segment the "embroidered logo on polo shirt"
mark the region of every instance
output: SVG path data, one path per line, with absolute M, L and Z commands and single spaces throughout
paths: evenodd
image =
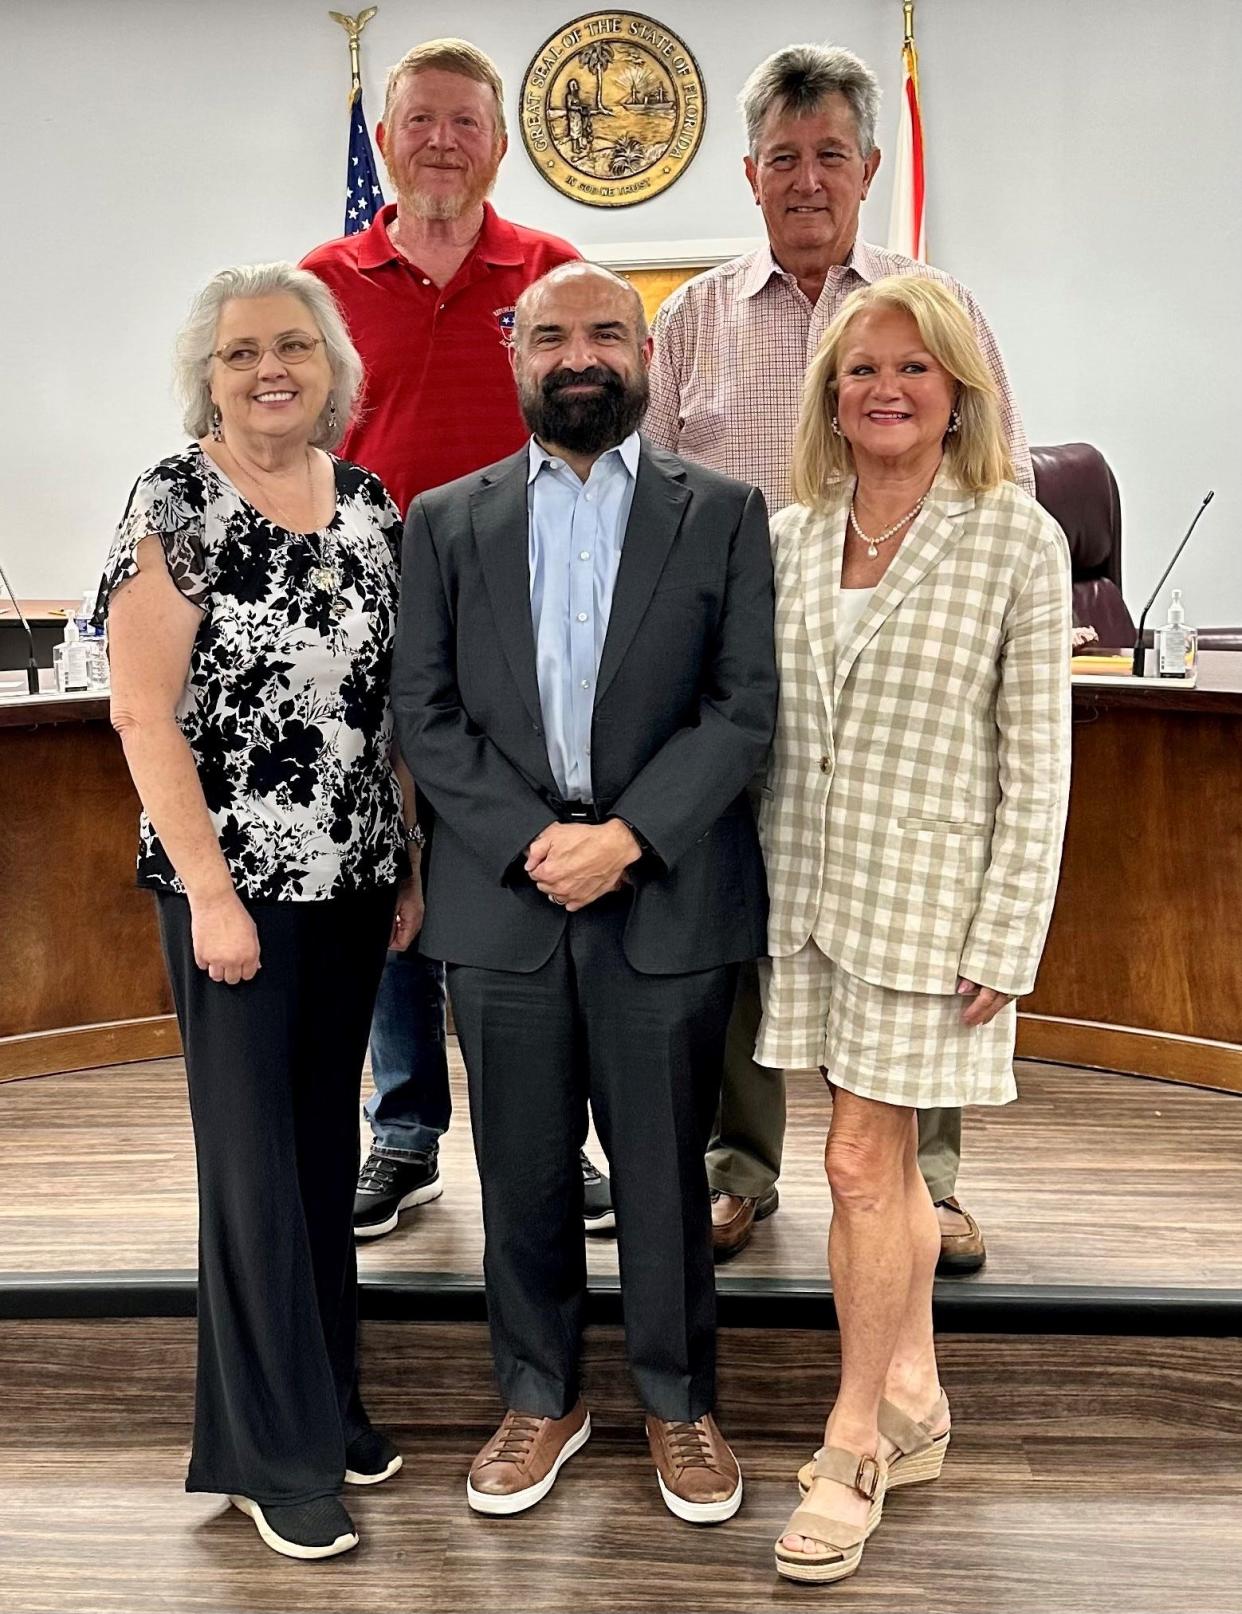
M 511 343 L 515 324 L 515 305 L 510 305 L 493 310 L 502 338 L 506 343 Z

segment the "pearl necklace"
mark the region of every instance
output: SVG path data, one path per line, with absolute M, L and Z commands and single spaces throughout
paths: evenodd
M 852 500 L 849 512 L 849 523 L 855 533 L 867 546 L 868 557 L 876 558 L 880 544 L 890 539 L 904 526 L 919 514 L 927 496 L 926 492 L 911 510 L 899 520 L 879 534 L 872 537 L 863 531 L 856 518 Z

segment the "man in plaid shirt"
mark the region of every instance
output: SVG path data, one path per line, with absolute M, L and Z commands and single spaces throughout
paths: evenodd
M 1018 485 L 1035 494 L 1028 445 L 994 336 L 970 291 L 942 271 L 858 239 L 859 212 L 881 160 L 873 137 L 880 93 L 875 75 L 856 55 L 842 48 L 805 45 L 784 48 L 756 67 L 739 97 L 749 136 L 745 170 L 766 227 L 767 245 L 698 276 L 671 294 L 658 315 L 645 435 L 658 445 L 761 488 L 772 512 L 790 503 L 790 460 L 800 407 L 804 371 L 845 298 L 857 287 L 890 275 L 923 275 L 948 285 L 969 314 L 995 380 Z M 713 1194 L 713 1239 L 717 1260 L 736 1254 L 749 1241 L 755 1222 L 775 1211 L 785 1124 L 784 1074 L 756 1065 L 752 1056 L 760 1015 L 757 969 L 748 965 L 741 973 L 727 1051 L 720 1111 L 706 1163 Z M 960 1158 L 961 1111 L 944 1109 L 920 1111 L 920 1165 L 941 1219 L 941 1271 L 975 1271 L 986 1259 L 982 1234 L 954 1197 Z

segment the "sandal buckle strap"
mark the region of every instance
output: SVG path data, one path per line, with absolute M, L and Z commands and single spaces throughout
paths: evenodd
M 853 1487 L 869 1501 L 874 1501 L 881 1484 L 882 1472 L 879 1462 L 874 1456 L 862 1456 L 859 1461 L 857 1472 Z

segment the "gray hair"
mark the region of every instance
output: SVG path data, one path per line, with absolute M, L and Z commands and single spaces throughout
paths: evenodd
M 739 96 L 739 104 L 745 121 L 750 155 L 757 158 L 761 129 L 767 114 L 774 108 L 799 116 L 814 112 L 830 94 L 839 93 L 847 100 L 854 118 L 860 154 L 866 159 L 874 149 L 876 124 L 881 94 L 876 75 L 856 54 L 842 47 L 805 44 L 787 46 L 766 59 L 750 74 Z
M 282 261 L 228 268 L 216 273 L 198 294 L 177 339 L 174 372 L 176 390 L 183 406 L 183 425 L 191 437 L 198 439 L 209 434 L 213 409 L 209 380 L 220 314 L 225 302 L 288 293 L 302 301 L 323 339 L 331 376 L 330 393 L 311 438 L 312 445 L 332 450 L 340 443 L 350 422 L 362 385 L 364 368 L 332 293 L 316 275 Z M 331 404 L 336 403 L 334 424 Z

